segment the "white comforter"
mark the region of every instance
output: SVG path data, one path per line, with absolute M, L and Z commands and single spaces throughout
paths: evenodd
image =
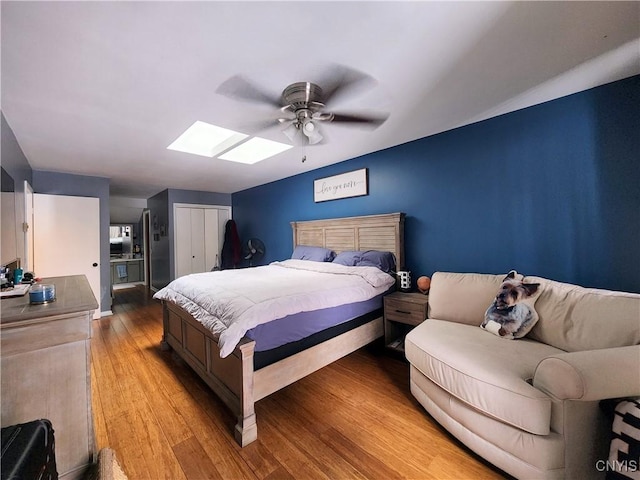
M 395 281 L 393 277 L 374 267 L 349 267 L 328 262 L 319 262 L 291 259 L 264 266 L 246 269 L 236 269 L 188 275 L 175 280 L 155 294 L 153 298 L 173 301 L 183 308 L 215 334 L 219 334 L 220 357 L 226 357 L 231 353 L 248 330 L 262 324 L 288 315 L 367 300 L 388 290 Z

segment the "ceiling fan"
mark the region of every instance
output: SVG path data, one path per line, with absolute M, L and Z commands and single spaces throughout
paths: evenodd
M 311 82 L 298 82 L 290 84 L 284 89 L 279 97 L 267 93 L 240 75 L 235 75 L 220 85 L 216 92 L 233 99 L 263 103 L 277 108 L 279 112 L 277 117 L 260 123 L 259 127 L 266 128 L 278 124 L 282 125 L 282 131 L 294 144 L 313 145 L 323 142 L 324 136 L 320 130 L 320 123 L 327 122 L 370 128 L 376 128 L 387 120 L 389 114 L 383 113 L 372 115 L 330 111 L 327 106 L 337 98 L 375 84 L 373 78 L 361 72 L 342 66 L 335 66 L 323 80 L 317 83 Z

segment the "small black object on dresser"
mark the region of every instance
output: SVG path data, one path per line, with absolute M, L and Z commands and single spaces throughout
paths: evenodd
M 56 467 L 54 433 L 51 422 L 45 418 L 26 423 L 3 427 L 1 431 L 1 451 L 0 456 L 2 480 L 29 480 L 33 479 L 52 480 L 58 480 L 58 475 Z

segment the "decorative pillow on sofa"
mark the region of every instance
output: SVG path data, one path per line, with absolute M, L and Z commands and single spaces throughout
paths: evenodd
M 534 306 L 535 302 L 541 291 L 539 283 L 524 283 L 521 275 L 512 269 L 504 279 L 493 302 L 486 311 L 484 320 L 481 325 L 482 328 L 505 339 L 515 339 L 524 337 L 533 327 L 539 318 Z
M 294 250 L 291 257 L 292 259 L 307 260 L 322 262 L 331 262 L 335 256 L 335 252 L 329 249 L 321 247 L 313 246 L 301 245 L 297 245 Z

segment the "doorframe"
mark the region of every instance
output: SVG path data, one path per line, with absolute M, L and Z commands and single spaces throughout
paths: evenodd
M 22 268 L 26 271 L 33 271 L 33 265 L 34 243 L 33 232 L 34 190 L 28 181 L 24 179 L 24 220 L 22 226 L 22 230 L 24 233 L 24 252 L 22 264 Z
M 151 226 L 151 209 L 143 209 L 143 253 L 144 275 L 144 282 L 146 290 L 151 290 L 152 288 L 151 244 L 150 238 Z

